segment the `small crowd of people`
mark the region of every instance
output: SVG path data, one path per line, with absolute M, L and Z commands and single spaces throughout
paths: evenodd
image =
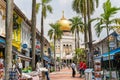
M 86 61 L 82 61 L 76 65 L 74 61 L 73 61 L 71 65 L 72 71 L 72 77 L 75 77 L 77 69 L 80 75 L 81 78 L 83 74 L 84 76 L 84 72 L 87 67 L 86 63 L 84 62 Z
M 84 72 L 87 67 L 85 61 L 82 61 L 77 64 L 76 65 L 74 61 L 70 64 L 72 65 L 68 65 L 69 70 L 71 67 L 72 71 L 72 77 L 75 77 L 77 70 L 79 73 L 81 78 L 83 74 L 84 76 Z M 43 66 L 41 61 L 39 59 L 38 62 L 36 64 L 36 71 L 41 74 L 40 68 L 44 67 L 49 71 L 45 71 L 45 75 L 47 79 L 48 80 L 50 80 L 49 74 L 50 70 L 50 63 L 49 65 L 48 61 L 46 61 L 44 62 L 44 66 Z M 13 66 L 13 70 L 16 70 L 19 75 L 20 78 L 22 75 L 22 70 L 23 66 L 20 58 L 18 57 L 17 61 L 13 61 L 12 66 Z M 57 68 L 59 72 L 60 71 L 60 67 L 58 62 L 56 62 L 56 70 Z M 65 67 L 66 67 L 66 63 L 63 63 L 62 66 Z M 41 77 L 40 74 L 39 77 Z

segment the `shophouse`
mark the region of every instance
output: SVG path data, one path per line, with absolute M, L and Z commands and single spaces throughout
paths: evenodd
M 2 0 L 0 0 L 0 58 L 4 58 L 5 57 L 4 52 L 5 54 L 5 2 Z
M 31 58 L 29 57 L 33 57 L 31 55 L 31 23 L 28 19 L 18 7 L 14 4 L 13 22 L 13 33 L 12 42 L 13 48 L 12 46 L 13 59 L 18 59 L 16 58 L 21 57 L 23 65 L 23 67 L 26 67 L 30 65 Z M 0 0 L 0 58 L 4 58 L 5 56 L 5 8 L 6 10 L 5 2 L 4 0 Z M 36 28 L 36 55 L 40 55 L 40 33 Z M 44 36 L 44 53 L 48 55 L 48 48 L 50 48 L 50 45 L 46 38 Z M 39 58 L 36 57 L 36 62 Z

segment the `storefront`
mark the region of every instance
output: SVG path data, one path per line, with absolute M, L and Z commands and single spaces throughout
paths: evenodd
M 115 48 L 117 49 L 112 50 L 109 52 L 107 52 L 97 57 L 96 58 L 96 59 L 100 59 L 101 61 L 101 66 L 103 73 L 103 74 L 105 77 L 109 77 L 110 75 L 109 74 L 111 70 L 112 78 L 116 78 L 119 79 L 120 77 L 120 65 L 119 67 L 120 63 L 120 48 Z M 109 63 L 109 58 L 110 60 L 110 66 Z M 110 55 L 110 59 L 109 57 Z M 110 70 L 110 68 L 111 68 L 111 69 Z
M 0 37 L 0 58 L 4 59 L 5 58 L 5 54 L 4 56 L 5 52 L 5 38 L 1 36 Z
M 120 79 L 120 52 L 116 53 L 114 57 L 115 58 L 116 66 L 115 64 L 116 68 L 118 75 L 118 80 Z

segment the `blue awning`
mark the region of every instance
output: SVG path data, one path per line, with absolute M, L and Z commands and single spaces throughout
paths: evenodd
M 5 39 L 1 37 L 0 38 L 0 43 L 4 43 L 5 45 Z
M 110 55 L 108 54 L 113 55 L 114 55 L 119 52 L 120 52 L 120 48 L 116 48 L 118 49 L 115 49 L 109 52 L 102 54 L 102 57 L 106 57 Z
M 51 62 L 51 60 L 48 56 L 44 56 L 43 58 L 46 62 L 47 60 L 49 64 Z
M 114 55 L 119 52 L 120 52 L 120 48 L 116 48 L 118 49 L 115 49 L 109 52 L 102 54 L 101 58 L 102 57 L 103 57 L 103 61 L 110 59 L 109 58 L 108 56 L 110 55 L 110 58 L 111 60 L 114 59 Z
M 120 52 L 120 48 L 117 48 L 109 52 L 104 53 L 101 55 L 94 58 L 95 59 L 101 59 L 102 57 L 103 61 L 109 60 L 109 53 L 110 55 L 110 60 L 113 60 L 114 59 L 114 55 L 119 52 Z

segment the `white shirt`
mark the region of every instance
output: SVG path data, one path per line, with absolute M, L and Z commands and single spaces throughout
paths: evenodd
M 41 68 L 42 66 L 43 65 L 39 62 L 37 62 L 36 67 L 37 68 Z
M 76 67 L 75 63 L 72 63 L 71 66 L 74 70 Z
M 23 68 L 22 63 L 18 63 L 18 67 L 21 68 Z

